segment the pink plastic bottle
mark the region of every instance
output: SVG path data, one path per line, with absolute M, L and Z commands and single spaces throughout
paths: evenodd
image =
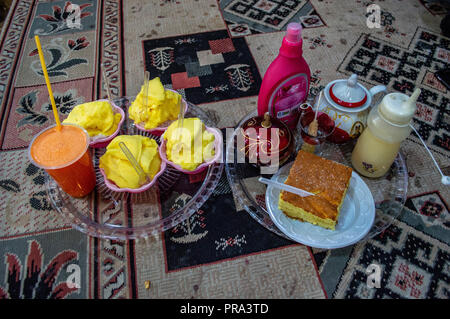
M 258 115 L 261 116 L 267 112 L 272 116 L 281 120 L 288 125 L 291 129 L 295 129 L 299 118 L 299 107 L 306 99 L 309 93 L 310 79 L 310 69 L 302 55 L 302 41 L 301 34 L 302 28 L 299 23 L 290 23 L 287 28 L 287 32 L 284 38 L 278 56 L 271 64 L 267 70 L 263 79 L 258 98 Z

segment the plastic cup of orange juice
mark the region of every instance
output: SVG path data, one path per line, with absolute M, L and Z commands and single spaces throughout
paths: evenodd
M 59 131 L 56 125 L 45 129 L 36 135 L 31 142 L 28 149 L 29 160 L 35 165 L 45 170 L 69 196 L 80 198 L 85 196 L 91 192 L 95 186 L 96 181 L 94 169 L 89 149 L 90 138 L 86 130 L 77 125 L 71 124 L 62 124 Z

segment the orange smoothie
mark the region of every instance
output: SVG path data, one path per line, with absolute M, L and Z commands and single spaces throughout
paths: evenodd
M 65 192 L 74 197 L 83 197 L 91 192 L 95 186 L 95 174 L 90 154 L 88 149 L 89 143 L 89 137 L 86 131 L 79 127 L 74 125 L 63 124 L 60 130 L 55 126 L 49 128 L 39 133 L 31 142 L 29 148 L 29 155 L 32 162 L 39 167 L 45 169 L 48 174 L 52 177 Z

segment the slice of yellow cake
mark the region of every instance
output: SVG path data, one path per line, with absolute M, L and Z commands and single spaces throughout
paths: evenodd
M 287 184 L 308 191 L 317 195 L 304 197 L 285 191 L 280 192 L 279 204 L 279 208 L 289 217 L 315 224 L 328 229 L 334 230 L 338 219 L 340 210 L 350 183 L 352 173 L 352 169 L 344 165 L 315 155 L 311 153 L 300 150 L 285 182 Z

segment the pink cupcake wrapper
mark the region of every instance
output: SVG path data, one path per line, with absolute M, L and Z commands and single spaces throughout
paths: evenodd
M 144 127 L 137 123 L 134 123 L 134 124 L 139 130 L 153 134 L 159 136 L 164 133 L 167 128 L 168 127 L 158 127 L 150 129 L 145 129 Z M 188 109 L 188 104 L 182 97 L 181 99 L 182 103 L 186 104 L 185 105 L 185 114 L 187 113 Z M 179 94 L 179 93 L 173 90 L 167 89 L 171 91 Z
M 121 115 L 121 119 L 115 132 L 111 135 L 99 138 L 91 138 L 90 146 L 94 148 L 101 148 L 105 147 L 110 143 L 113 138 L 117 136 L 123 123 L 125 119 L 125 113 L 122 108 L 116 105 L 113 101 L 109 101 L 105 99 L 97 100 L 99 101 L 103 101 L 110 102 L 110 103 L 115 111 L 114 113 L 120 113 Z
M 166 145 L 167 141 L 165 140 L 163 134 L 161 141 L 161 145 L 159 149 L 161 158 L 163 162 L 165 162 L 179 171 L 186 174 L 197 174 L 201 172 L 209 166 L 217 162 L 221 159 L 222 155 L 223 141 L 222 133 L 218 129 L 207 127 L 205 125 L 205 130 L 211 133 L 215 136 L 214 144 L 215 154 L 213 158 L 208 161 L 201 164 L 194 170 L 192 171 L 184 169 L 179 165 L 174 163 L 167 159 L 166 152 Z
M 104 179 L 105 185 L 110 189 L 115 192 L 122 192 L 139 193 L 147 190 L 153 186 L 156 182 L 158 178 L 159 177 L 163 174 L 167 166 L 166 162 L 162 161 L 161 162 L 160 169 L 155 175 L 151 181 L 150 183 L 142 185 L 140 188 L 132 189 L 134 188 L 122 188 L 118 187 L 115 183 L 111 181 L 107 178 L 105 173 L 103 169 L 101 168 L 100 167 L 100 171 Z M 160 151 L 160 146 L 159 148 L 159 153 Z

